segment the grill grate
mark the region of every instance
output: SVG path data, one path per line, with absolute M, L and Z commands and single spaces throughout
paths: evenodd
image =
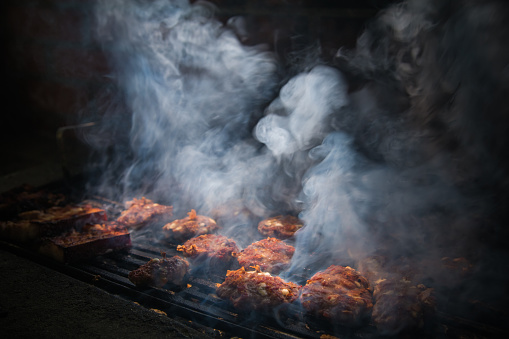
M 163 311 L 169 317 L 194 328 L 212 337 L 221 338 L 241 337 L 246 338 L 318 338 L 329 335 L 342 338 L 378 338 L 377 330 L 370 325 L 354 329 L 338 326 L 304 314 L 298 305 L 291 305 L 284 311 L 276 311 L 272 314 L 253 313 L 249 314 L 239 313 L 226 302 L 215 296 L 216 284 L 224 282 L 224 272 L 213 273 L 207 272 L 207 276 L 192 274 L 187 287 L 171 289 L 159 288 L 138 288 L 128 280 L 128 273 L 155 257 L 160 257 L 163 250 L 169 257 L 177 254 L 176 245 L 161 243 L 157 240 L 157 230 L 146 229 L 132 234 L 132 247 L 128 252 L 108 254 L 82 263 L 64 264 L 42 256 L 29 249 L 0 241 L 0 247 L 50 268 L 119 296 L 147 307 Z M 508 335 L 504 330 L 480 323 L 438 312 L 435 323 L 428 325 L 423 332 L 410 334 L 412 338 L 479 338 L 504 337 Z M 293 280 L 305 281 L 305 277 L 297 277 Z
M 209 273 L 207 277 L 193 276 L 188 281 L 188 287 L 180 289 L 148 288 L 135 287 L 127 278 L 128 273 L 154 257 L 160 257 L 160 250 L 164 250 L 169 257 L 178 253 L 165 247 L 160 249 L 147 245 L 134 244 L 129 253 L 124 255 L 115 255 L 99 258 L 91 262 L 72 265 L 77 269 L 87 273 L 99 280 L 103 280 L 115 286 L 109 292 L 118 293 L 117 287 L 122 285 L 122 289 L 129 290 L 129 299 L 151 308 L 155 308 L 165 312 L 171 317 L 177 314 L 187 321 L 191 320 L 196 325 L 206 332 L 227 337 L 236 336 L 249 337 L 292 338 L 319 338 L 322 334 L 333 333 L 337 335 L 352 337 L 359 337 L 360 333 L 338 328 L 332 328 L 329 324 L 320 322 L 314 319 L 304 319 L 298 306 L 292 306 L 284 312 L 275 312 L 275 314 L 246 314 L 238 313 L 225 302 L 215 295 L 216 284 L 224 281 L 224 276 Z M 373 330 L 368 327 L 362 331 L 362 338 Z
M 175 249 L 164 247 L 159 248 L 136 241 L 128 253 L 112 253 L 84 263 L 64 264 L 42 256 L 28 249 L 0 241 L 1 248 L 82 281 L 93 285 L 105 291 L 149 308 L 157 309 L 166 313 L 168 317 L 192 327 L 207 335 L 218 338 L 230 338 L 234 337 L 251 338 L 320 338 L 324 335 L 332 335 L 339 338 L 377 338 L 378 334 L 373 326 L 367 325 L 361 328 L 353 329 L 338 326 L 303 315 L 298 306 L 292 305 L 284 312 L 272 314 L 246 314 L 238 313 L 224 301 L 215 296 L 215 286 L 224 280 L 224 276 L 212 274 L 206 277 L 190 276 L 189 287 L 178 289 L 150 288 L 138 288 L 127 279 L 128 273 L 154 257 L 160 256 L 160 250 L 164 250 L 169 256 L 177 253 Z M 436 322 L 427 327 L 425 331 L 411 334 L 411 338 L 481 338 L 506 337 L 508 333 L 504 330 L 444 313 L 438 312 Z

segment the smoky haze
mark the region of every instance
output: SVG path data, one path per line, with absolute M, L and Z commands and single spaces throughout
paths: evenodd
M 237 201 L 259 220 L 279 212 L 299 214 L 307 226 L 295 238 L 296 254 L 287 276 L 311 266 L 322 270 L 327 264 L 354 261 L 380 250 L 396 255 L 411 255 L 418 259 L 461 255 L 480 262 L 495 285 L 504 280 L 486 253 L 493 246 L 503 247 L 506 231 L 499 224 L 506 216 L 502 206 L 507 203 L 508 88 L 507 8 L 497 1 L 407 1 L 384 10 L 370 23 L 352 51 L 339 46 L 334 64 L 315 60 L 291 78 L 273 54 L 259 46 L 243 46 L 235 33 L 214 18 L 214 6 L 203 2 L 191 5 L 186 1 L 101 1 L 97 3 L 98 34 L 114 68 L 113 80 L 120 90 L 122 105 L 105 104 L 104 130 L 128 129 L 127 147 L 117 148 L 103 174 L 102 193 L 122 193 L 121 200 L 144 194 L 174 205 L 177 216 L 183 217 L 190 208 L 205 213 Z M 256 228 L 255 222 L 225 227 L 223 233 L 242 234 L 237 227 Z M 103 141 L 89 137 L 91 144 L 101 146 Z M 421 274 L 433 278 L 432 269 Z

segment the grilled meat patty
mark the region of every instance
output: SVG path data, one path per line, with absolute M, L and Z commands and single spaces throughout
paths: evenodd
M 194 209 L 189 212 L 187 217 L 175 220 L 163 226 L 163 231 L 167 240 L 174 241 L 180 243 L 185 241 L 193 237 L 214 232 L 218 227 L 215 221 L 207 216 L 197 215 Z
M 295 248 L 278 239 L 269 237 L 269 238 L 258 241 L 253 243 L 236 255 L 240 266 L 249 269 L 254 266 L 259 266 L 262 271 L 277 274 L 288 267 L 295 250 Z
M 279 239 L 286 239 L 291 237 L 300 229 L 304 226 L 303 221 L 296 217 L 289 215 L 279 215 L 261 221 L 258 225 L 258 229 L 261 234 L 270 237 L 275 237 Z
M 372 297 L 367 279 L 360 275 L 357 271 L 350 267 L 332 265 L 325 270 L 319 272 L 312 276 L 302 288 L 300 300 L 304 308 L 310 313 L 339 323 L 346 326 L 355 326 L 360 324 L 370 313 L 373 306 L 372 301 Z
M 421 284 L 419 285 L 412 284 L 412 282 L 403 278 L 399 280 L 389 279 L 382 279 L 376 282 L 373 293 L 374 301 L 374 305 L 372 315 L 372 319 L 379 332 L 384 335 L 394 335 L 407 330 L 421 328 L 424 324 L 425 314 L 434 304 L 434 299 L 432 295 L 432 289 L 428 288 Z
M 177 245 L 177 250 L 182 252 L 184 256 L 190 258 L 194 265 L 203 264 L 216 268 L 226 268 L 230 266 L 235 258 L 235 255 L 239 250 L 234 240 L 233 240 L 221 235 L 210 234 L 206 234 L 189 239 L 182 245 Z
M 420 328 L 424 325 L 426 318 L 431 317 L 434 312 L 435 306 L 435 301 L 432 289 L 412 281 L 414 274 L 412 265 L 404 262 L 394 262 L 384 255 L 374 255 L 361 259 L 358 266 L 360 272 L 367 277 L 373 289 L 373 298 L 374 304 L 372 314 L 372 320 L 378 331 L 384 335 L 395 335 L 402 332 L 414 330 Z
M 127 210 L 126 208 L 117 219 L 117 222 L 124 225 L 129 228 L 134 229 L 140 228 L 152 222 L 168 222 L 172 216 L 173 207 L 158 204 L 149 199 L 143 197 L 140 199 L 134 199 L 126 203 Z
M 269 311 L 277 307 L 294 302 L 298 297 L 299 290 L 300 286 L 290 282 L 286 282 L 279 277 L 273 276 L 268 272 L 262 272 L 259 267 L 255 267 L 255 270 L 247 271 L 243 268 L 233 271 L 228 271 L 225 281 L 217 287 L 216 294 L 223 299 L 229 300 L 234 307 L 239 310 L 244 311 L 258 310 L 263 311 Z
M 168 258 L 163 254 L 162 259 L 154 258 L 145 264 L 144 264 L 137 269 L 129 272 L 128 276 L 129 280 L 137 286 L 147 286 L 162 287 L 168 283 L 176 285 L 182 285 L 185 283 L 189 270 L 189 264 L 186 259 L 182 258 L 179 256 L 175 256 Z

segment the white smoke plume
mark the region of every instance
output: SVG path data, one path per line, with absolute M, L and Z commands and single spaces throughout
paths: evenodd
M 120 86 L 132 115 L 130 125 L 130 146 L 134 154 L 134 163 L 121 179 L 125 183 L 138 185 L 145 180 L 154 182 L 151 193 L 161 195 L 175 204 L 189 204 L 195 208 L 211 209 L 232 199 L 240 199 L 249 183 L 261 173 L 270 172 L 270 160 L 261 160 L 254 164 L 252 158 L 260 159 L 255 145 L 244 139 L 251 137 L 250 123 L 262 113 L 262 105 L 272 99 L 277 79 L 275 59 L 271 54 L 256 47 L 242 46 L 234 34 L 213 18 L 214 8 L 205 2 L 191 5 L 186 1 L 100 1 L 97 8 L 99 36 L 112 57 L 116 83 Z M 133 194 L 127 186 L 125 194 Z
M 97 2 L 98 35 L 112 58 L 115 82 L 121 90 L 126 111 L 130 155 L 116 154 L 115 158 L 128 168 L 119 174 L 114 191 L 121 187 L 126 195 L 149 193 L 168 201 L 181 211 L 191 208 L 208 211 L 233 201 L 242 201 L 242 205 L 259 218 L 278 212 L 298 213 L 307 225 L 295 239 L 297 251 L 290 272 L 298 273 L 309 265 L 321 270 L 326 264 L 347 262 L 382 249 L 396 255 L 409 255 L 417 257 L 468 256 L 474 260 L 486 261 L 485 249 L 505 238 L 507 233 L 499 223 L 508 216 L 502 207 L 509 201 L 507 158 L 509 90 L 507 8 L 501 1 L 406 1 L 383 10 L 359 38 L 355 50 L 345 50 L 341 45 L 334 64 L 313 60 L 313 66 L 282 84 L 281 66 L 272 54 L 259 48 L 242 45 L 234 33 L 214 19 L 214 7 L 206 3 L 190 4 L 186 1 L 104 1 Z M 110 128 L 119 129 L 120 120 L 116 118 Z M 242 225 L 256 231 L 256 223 Z

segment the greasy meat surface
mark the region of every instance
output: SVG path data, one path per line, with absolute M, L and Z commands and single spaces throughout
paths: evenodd
M 235 257 L 234 256 L 239 250 L 234 240 L 233 240 L 221 235 L 205 234 L 188 240 L 182 245 L 177 245 L 177 250 L 182 252 L 184 256 L 191 258 L 195 264 L 204 263 L 212 267 L 227 267 L 231 264 Z
M 77 219 L 88 215 L 91 219 L 86 220 L 87 223 L 96 221 L 97 222 L 108 219 L 104 210 L 92 206 L 88 205 L 69 205 L 61 207 L 58 206 L 52 207 L 46 210 L 37 210 L 27 211 L 19 214 L 19 219 L 28 220 L 36 222 L 56 222 L 64 220 L 68 220 Z
M 169 283 L 176 285 L 182 285 L 185 283 L 189 269 L 189 264 L 186 259 L 182 258 L 179 256 L 175 256 L 168 258 L 163 254 L 161 259 L 155 257 L 135 270 L 131 271 L 128 275 L 130 281 L 137 286 L 147 286 L 162 287 Z
M 143 197 L 140 199 L 134 199 L 126 203 L 127 209 L 123 211 L 116 221 L 132 229 L 137 229 L 143 227 L 149 223 L 158 221 L 165 222 L 169 221 L 172 215 L 173 207 L 158 204 L 149 199 Z
M 269 237 L 269 238 L 258 241 L 253 243 L 240 252 L 237 256 L 238 261 L 241 266 L 247 269 L 251 269 L 254 266 L 259 266 L 262 271 L 277 274 L 289 266 L 292 257 L 295 251 L 295 248 L 278 239 Z
M 38 249 L 39 253 L 49 256 L 61 262 L 73 262 L 85 260 L 95 256 L 130 248 L 131 244 L 130 236 L 128 230 L 123 226 L 112 222 L 101 224 L 88 224 L 80 231 L 73 230 L 65 234 L 56 237 L 43 239 Z
M 55 206 L 63 204 L 66 200 L 65 195 L 58 193 L 53 193 L 38 189 L 30 185 L 25 184 L 5 192 L 0 195 L 0 219 L 5 220 L 14 217 L 18 214 L 25 211 L 39 209 L 45 209 L 51 206 Z
M 261 221 L 258 225 L 258 229 L 260 233 L 266 236 L 271 237 L 275 237 L 279 239 L 286 239 L 292 237 L 297 231 L 303 227 L 303 222 L 299 218 L 289 215 L 280 215 L 278 216 L 272 217 Z
M 37 210 L 27 211 L 19 214 L 17 220 L 0 222 L 0 237 L 9 241 L 22 242 L 27 242 L 36 240 L 42 237 L 55 236 L 74 229 L 79 230 L 88 223 L 100 223 L 107 220 L 106 212 L 102 209 L 86 205 L 70 205 L 62 207 L 53 207 L 46 210 Z
M 181 219 L 177 219 L 163 226 L 163 231 L 165 236 L 168 240 L 178 242 L 183 242 L 193 237 L 214 232 L 218 227 L 215 221 L 207 216 L 197 215 L 194 209 L 188 213 L 188 217 Z
M 383 279 L 376 282 L 373 294 L 375 304 L 373 308 L 372 317 L 373 322 L 381 334 L 388 335 L 394 335 L 406 330 L 420 328 L 424 325 L 425 314 L 433 307 L 434 301 L 432 294 L 432 289 L 427 288 L 423 285 L 415 285 L 403 278 L 399 280 L 391 279 Z
M 290 282 L 286 282 L 282 279 L 267 272 L 263 272 L 257 267 L 252 271 L 246 271 L 243 267 L 234 271 L 228 271 L 225 281 L 217 287 L 216 293 L 221 299 L 229 300 L 236 309 L 243 311 L 259 310 L 264 311 L 269 311 L 276 307 L 294 302 L 298 297 L 299 290 L 300 286 Z
M 435 302 L 432 289 L 421 284 L 417 284 L 412 281 L 412 278 L 415 274 L 415 267 L 404 260 L 390 260 L 386 255 L 374 255 L 361 259 L 358 266 L 360 272 L 367 277 L 373 289 L 373 300 L 374 304 L 372 314 L 372 320 L 378 331 L 384 335 L 395 335 L 402 332 L 414 330 L 423 326 L 426 319 L 433 314 L 435 306 Z
M 104 238 L 111 236 L 111 235 L 128 234 L 128 231 L 125 227 L 114 222 L 108 222 L 110 223 L 98 224 L 89 224 L 85 225 L 81 231 L 72 230 L 71 232 L 55 237 L 51 238 L 51 241 L 58 245 L 66 247 L 74 246 L 88 242 L 92 240 Z
M 317 273 L 307 281 L 306 285 L 302 287 L 300 299 L 303 306 L 306 310 L 312 314 L 323 317 L 346 326 L 355 326 L 360 324 L 370 314 L 372 307 L 372 298 L 367 279 L 360 275 L 357 271 L 350 267 L 332 265 L 325 270 Z

